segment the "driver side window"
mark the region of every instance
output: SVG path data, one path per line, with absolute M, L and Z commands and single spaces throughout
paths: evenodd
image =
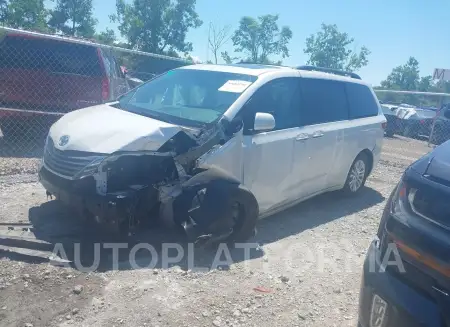
M 254 121 L 256 112 L 269 113 L 275 117 L 275 126 L 274 130 L 282 130 L 299 126 L 300 102 L 299 78 L 293 77 L 286 77 L 270 81 L 257 90 L 242 109 L 242 118 L 244 122 L 244 128 L 245 134 L 253 134 Z

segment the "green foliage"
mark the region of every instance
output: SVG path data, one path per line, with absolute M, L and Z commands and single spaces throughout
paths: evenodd
M 227 64 L 231 64 L 235 61 L 240 59 L 236 57 L 231 57 L 228 53 L 227 51 L 223 51 L 222 53 L 221 51 L 221 56 L 223 61 Z
M 410 57 L 406 64 L 396 67 L 392 71 L 388 76 L 387 79 L 381 82 L 381 87 L 391 89 L 410 90 L 417 90 L 418 85 L 420 80 L 419 71 L 419 63 L 414 57 Z
M 7 0 L 0 0 L 0 24 L 2 24 L 6 23 L 7 14 L 8 10 L 8 4 Z
M 405 64 L 395 67 L 385 80 L 381 82 L 381 89 L 400 90 L 443 93 L 450 93 L 450 82 L 442 81 L 437 82 L 433 81 L 432 76 L 426 76 L 420 77 L 419 62 L 414 57 L 410 57 Z M 378 93 L 377 95 L 380 100 L 393 103 L 406 103 L 418 106 L 431 106 L 440 107 L 440 98 L 436 96 L 431 97 L 424 95 L 398 94 L 390 93 Z
M 419 62 L 414 57 L 410 57 L 405 64 L 395 67 L 385 80 L 381 82 L 381 88 L 384 89 L 396 90 L 415 91 L 419 90 L 424 91 L 428 91 L 432 82 L 431 77 L 425 77 L 421 79 L 419 75 Z M 378 95 L 381 101 L 397 103 L 402 103 L 402 102 L 414 105 L 418 105 L 422 102 L 419 96 L 415 95 L 388 93 Z
M 234 33 L 232 37 L 233 44 L 236 52 L 244 53 L 246 57 L 243 61 L 254 63 L 268 63 L 270 55 L 280 55 L 284 58 L 289 57 L 289 51 L 287 46 L 292 36 L 292 32 L 289 27 L 283 26 L 280 31 L 278 24 L 278 15 L 266 15 L 256 18 L 246 16 L 241 18 L 239 27 Z M 223 58 L 230 59 L 227 57 L 222 53 Z
M 36 31 L 45 32 L 47 29 L 46 20 L 48 13 L 44 5 L 44 0 L 0 0 L 0 22 L 3 22 L 7 27 L 18 28 Z
M 192 51 L 192 43 L 186 41 L 186 35 L 189 29 L 201 26 L 202 22 L 199 18 L 195 10 L 196 0 L 133 0 L 130 4 L 124 0 L 117 0 L 116 6 L 117 10 L 117 14 L 111 16 L 112 21 L 119 23 L 119 29 L 121 33 L 127 40 L 133 49 L 138 49 L 144 51 L 161 54 L 170 51 L 178 51 L 184 53 Z
M 303 52 L 309 56 L 308 64 L 321 67 L 350 71 L 356 71 L 368 64 L 368 57 L 370 52 L 365 46 L 361 47 L 359 53 L 354 50 L 349 49 L 354 42 L 354 39 L 350 37 L 347 33 L 339 31 L 337 25 L 333 24 L 329 25 L 322 23 L 321 29 L 318 33 L 310 35 L 306 40 L 306 47 Z
M 48 24 L 51 29 L 55 31 L 60 31 L 66 35 L 84 37 L 93 37 L 95 33 L 95 25 L 97 24 L 97 20 L 93 16 L 93 11 L 92 0 L 56 0 L 56 8 L 51 11 L 51 17 Z
M 117 38 L 113 29 L 106 28 L 106 30 L 97 34 L 94 36 L 97 41 L 103 44 L 109 45 L 113 45 L 115 41 L 116 43 Z

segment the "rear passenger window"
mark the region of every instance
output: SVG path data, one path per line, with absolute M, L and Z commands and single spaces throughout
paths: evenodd
M 302 125 L 309 125 L 346 120 L 349 118 L 348 110 L 348 104 L 345 91 L 345 86 L 343 82 L 328 80 L 303 78 L 301 84 L 302 93 L 301 118 Z
M 350 109 L 350 119 L 354 119 L 374 116 L 378 115 L 379 108 L 377 103 L 370 89 L 365 85 L 358 84 L 352 83 L 347 83 L 346 86 L 347 93 Z

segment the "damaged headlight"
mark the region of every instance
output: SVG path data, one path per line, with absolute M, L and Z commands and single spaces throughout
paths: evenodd
M 98 169 L 100 165 L 104 160 L 107 157 L 105 156 L 95 156 L 97 157 L 93 157 L 93 160 L 81 170 L 78 174 L 77 178 L 81 178 L 92 175 L 97 172 Z

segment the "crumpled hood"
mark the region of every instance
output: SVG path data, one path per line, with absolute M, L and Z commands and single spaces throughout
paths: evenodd
M 163 144 L 177 133 L 183 129 L 179 126 L 175 125 L 115 108 L 107 104 L 103 104 L 74 111 L 65 115 L 51 127 L 49 134 L 54 143 L 56 148 L 63 150 L 74 150 L 109 154 L 119 150 L 124 151 L 133 151 L 144 150 L 155 151 L 159 149 Z

